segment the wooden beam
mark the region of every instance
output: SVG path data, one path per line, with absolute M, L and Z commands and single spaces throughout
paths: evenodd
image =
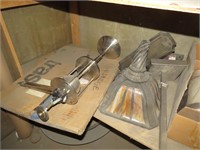
M 196 46 L 196 59 L 195 66 L 195 70 L 200 70 L 200 43 L 197 43 Z
M 17 72 L 18 75 L 22 77 L 23 76 L 23 72 L 18 58 L 16 52 L 16 51 L 13 44 L 10 36 L 6 25 L 3 17 L 1 13 L 0 14 L 0 22 L 2 31 L 5 36 L 5 41 L 6 39 L 9 48 L 9 52 L 6 53 L 10 55 L 9 58 L 10 56 L 11 60 L 12 58 L 15 64 L 12 65 L 15 66 L 16 66 Z
M 23 6 L 28 5 L 37 4 L 40 2 L 33 0 L 17 0 L 19 1 L 13 0 L 15 1 L 7 0 L 1 0 L 0 9 L 12 8 L 13 7 Z
M 149 8 L 165 10 L 173 11 L 177 11 L 191 13 L 200 14 L 200 5 L 199 0 L 168 0 L 164 1 L 154 0 L 89 0 L 92 1 L 102 2 L 109 3 L 125 5 L 134 6 Z
M 196 44 L 196 59 L 199 60 L 200 60 L 200 42 Z
M 80 34 L 79 19 L 79 15 L 78 6 L 78 2 L 76 1 L 71 1 L 69 2 L 70 10 L 70 15 L 71 25 L 72 39 L 72 43 L 77 46 L 81 45 L 80 44 Z
M 197 70 L 200 70 L 200 60 L 196 60 L 195 63 L 195 68 L 193 69 Z

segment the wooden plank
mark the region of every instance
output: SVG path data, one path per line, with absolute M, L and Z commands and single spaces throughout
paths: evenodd
M 187 0 L 183 1 L 179 0 L 171 0 L 159 2 L 156 0 L 133 0 L 135 1 L 127 0 L 92 0 L 90 1 L 95 1 L 111 3 L 127 5 L 133 6 L 137 6 L 151 8 L 168 10 L 185 12 L 194 13 L 200 13 L 200 4 L 198 0 L 192 0 L 194 1 Z M 10 8 L 15 7 L 29 5 L 41 3 L 39 1 L 31 0 L 22 0 L 16 1 L 6 0 L 2 0 L 1 2 L 0 9 Z M 74 2 L 72 3 L 76 3 L 78 2 Z
M 196 60 L 200 60 L 200 42 L 196 44 Z
M 96 81 L 92 82 L 89 86 L 84 92 L 76 105 L 60 104 L 56 105 L 49 111 L 49 115 L 50 119 L 46 122 L 43 122 L 39 119 L 32 116 L 33 110 L 36 107 L 47 97 L 47 93 L 42 97 L 35 96 L 27 93 L 28 89 L 20 86 L 16 84 L 24 79 L 22 78 L 18 80 L 11 86 L 5 91 L 1 93 L 1 107 L 7 110 L 24 117 L 40 123 L 45 125 L 53 127 L 80 135 L 83 133 L 87 125 L 91 119 L 105 93 L 106 90 L 113 79 L 117 70 L 118 60 L 103 59 L 99 64 L 101 72 L 100 77 Z M 65 75 L 74 68 L 75 62 L 76 59 L 81 56 L 86 55 L 89 53 L 87 50 L 70 46 L 66 46 L 48 56 L 44 59 L 43 63 L 36 67 L 29 73 L 29 77 L 37 79 L 41 78 L 49 80 L 57 76 L 61 76 Z M 62 64 L 56 64 L 50 69 L 47 65 L 43 64 L 49 60 L 60 63 Z M 98 54 L 90 53 L 90 57 L 95 56 Z M 44 75 L 41 75 L 41 70 Z M 27 75 L 25 78 L 27 79 Z
M 0 66 L 2 71 L 1 72 L 0 85 L 1 83 L 0 90 L 0 91 L 4 89 L 10 85 L 11 83 L 12 85 L 13 80 L 7 64 L 7 62 L 6 62 L 3 54 L 1 50 L 0 53 L 0 57 L 1 61 L 0 62 Z
M 200 70 L 200 60 L 196 60 L 195 62 L 195 66 L 194 70 Z
M 0 14 L 0 21 L 1 27 L 5 36 L 5 40 L 6 40 L 9 47 L 9 52 L 6 52 L 11 56 L 9 57 L 13 59 L 15 64 L 12 64 L 15 66 L 16 64 L 17 73 L 15 74 L 20 74 L 18 75 L 23 76 L 23 72 L 18 58 L 16 52 L 16 51 L 13 44 L 7 28 L 3 17 L 1 13 Z
M 28 5 L 37 4 L 40 2 L 33 0 L 1 0 L 0 9 L 12 8 L 13 7 L 23 6 Z
M 71 37 L 70 20 L 68 10 L 66 7 L 67 2 L 46 2 L 28 7 L 23 7 L 16 9 L 3 10 L 2 13 L 3 16 L 11 37 L 19 58 L 21 64 L 25 63 L 36 58 L 51 52 L 59 48 L 72 42 Z M 40 24 L 36 24 L 35 21 L 39 23 Z
M 200 70 L 200 42 L 196 44 L 196 59 L 195 66 L 194 70 Z
M 71 25 L 71 29 L 72 35 L 71 33 L 72 37 L 72 43 L 78 46 L 80 45 L 80 34 L 79 19 L 79 15 L 78 6 L 78 2 L 76 1 L 71 1 L 69 2 L 70 6 L 70 17 Z
M 150 130 L 137 126 L 123 121 L 109 116 L 102 114 L 98 109 L 94 115 L 94 117 L 98 119 L 112 127 L 117 130 L 131 138 L 152 149 L 158 149 L 159 143 L 159 128 L 157 127 L 153 129 Z
M 98 110 L 97 110 L 94 115 L 94 117 L 100 120 L 110 126 L 122 133 L 144 145 L 150 148 L 150 149 L 157 150 L 159 149 L 159 127 L 154 128 L 150 130 L 134 125 L 123 121 L 109 116 L 103 114 Z M 168 138 L 167 139 L 167 145 L 166 149 L 181 149 L 188 150 L 191 149 L 186 146 L 176 142 Z
M 186 12 L 191 13 L 195 13 L 199 14 L 200 12 L 200 4 L 199 0 L 192 0 L 194 1 L 188 0 L 169 0 L 165 1 L 151 0 L 108 0 L 90 0 L 93 1 L 103 2 L 110 3 L 119 4 L 132 6 L 136 6 L 149 8 L 158 9 L 174 11 Z

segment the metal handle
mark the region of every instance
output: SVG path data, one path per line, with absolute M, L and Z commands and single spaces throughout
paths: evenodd
M 40 91 L 48 94 L 52 94 L 52 88 L 49 86 L 36 83 L 28 82 L 23 82 L 21 83 L 20 84 L 20 85 L 26 87 L 37 90 L 38 91 Z

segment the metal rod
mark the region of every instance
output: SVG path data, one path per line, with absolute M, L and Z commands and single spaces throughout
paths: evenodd
M 47 93 L 48 94 L 52 94 L 52 88 L 50 86 L 46 85 L 38 84 L 39 83 L 28 82 L 24 82 L 20 84 L 22 86 L 37 90 L 43 92 Z
M 116 40 L 112 41 L 112 42 L 104 51 L 104 52 L 99 55 L 92 61 L 91 61 L 83 68 L 78 76 L 79 79 L 85 74 L 94 63 L 97 63 L 98 64 L 107 52 L 110 48 L 112 45 L 117 43 L 117 40 Z
M 78 68 L 79 67 L 81 66 L 79 65 L 75 67 L 69 74 L 70 75 L 72 75 Z
M 103 57 L 111 47 L 112 46 L 116 44 L 117 42 L 117 40 L 113 40 L 111 44 L 105 49 L 103 53 L 98 56 L 93 60 L 97 63 L 103 58 Z
M 78 76 L 79 79 L 89 70 L 94 63 L 97 63 L 94 61 L 90 61 L 84 68 L 84 70 L 83 68 Z
M 161 91 L 160 89 L 161 95 L 160 111 L 160 118 L 159 133 L 159 148 L 160 150 L 167 149 L 167 86 L 166 81 L 163 81 L 163 73 L 161 73 Z

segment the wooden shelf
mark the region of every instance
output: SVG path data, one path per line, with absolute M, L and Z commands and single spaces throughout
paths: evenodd
M 9 8 L 22 6 L 31 5 L 41 3 L 35 0 L 13 0 L 15 1 L 9 0 L 1 0 L 0 5 L 0 9 L 4 9 Z
M 103 2 L 108 3 L 119 4 L 132 6 L 136 6 L 149 8 L 166 10 L 175 11 L 186 12 L 191 13 L 195 13 L 199 14 L 200 12 L 200 4 L 199 0 L 192 0 L 194 1 L 188 0 L 167 0 L 163 1 L 153 0 L 89 0 L 92 1 Z M 23 6 L 36 4 L 40 3 L 40 1 L 34 0 L 22 0 L 16 1 L 6 0 L 2 0 L 1 2 L 0 9 L 4 9 L 9 8 Z
M 152 149 L 158 149 L 159 137 L 159 128 L 157 127 L 151 130 L 145 129 L 141 127 L 125 122 L 103 114 L 98 110 L 97 110 L 94 116 L 96 118 L 109 125 L 115 129 L 121 132 L 131 138 Z
M 200 12 L 200 1 L 198 0 L 192 0 L 194 1 L 188 0 L 167 0 L 163 1 L 155 0 L 90 0 L 93 1 L 103 2 L 110 3 L 119 4 L 132 6 L 136 6 L 149 8 L 158 9 L 174 11 L 186 12 L 191 13 L 195 13 L 199 14 Z
M 27 94 L 26 93 L 28 89 L 18 86 L 16 83 L 22 80 L 21 78 L 17 81 L 7 90 L 2 93 L 1 103 L 1 107 L 7 110 L 24 117 L 48 126 L 56 128 L 77 134 L 82 134 L 84 131 L 88 123 L 93 116 L 106 124 L 122 133 L 129 137 L 150 148 L 155 150 L 159 149 L 159 127 L 150 130 L 125 122 L 108 116 L 101 113 L 97 108 L 114 76 L 117 69 L 118 64 L 118 60 L 111 60 L 104 59 L 100 64 L 101 72 L 106 68 L 104 67 L 109 67 L 110 72 L 109 74 L 109 78 L 105 79 L 99 89 L 102 90 L 94 92 L 92 87 L 99 82 L 98 80 L 91 84 L 83 96 L 79 101 L 77 105 L 72 106 L 60 104 L 54 107 L 49 111 L 50 119 L 48 122 L 43 122 L 38 119 L 31 119 L 30 117 L 34 109 L 44 98 L 40 98 Z M 59 66 L 50 71 L 49 73 L 42 78 L 50 79 L 54 76 L 61 76 L 65 74 L 74 67 L 74 61 L 80 56 L 85 55 L 89 53 L 93 56 L 96 56 L 96 53 L 92 52 L 88 52 L 87 50 L 69 45 L 62 48 L 55 52 L 39 58 L 32 61 L 22 66 L 24 74 L 30 73 L 30 67 L 34 70 L 43 64 L 43 62 L 50 59 L 59 62 L 65 62 L 64 66 Z M 169 149 L 175 149 L 173 148 L 189 150 L 189 148 L 172 140 L 168 139 L 167 143 Z M 92 90 L 93 94 L 90 94 Z
M 94 113 L 94 117 L 101 121 L 120 132 L 134 140 L 135 140 L 144 145 L 152 149 L 156 149 L 155 150 L 159 149 L 159 127 L 149 130 L 132 124 L 114 118 L 103 114 L 97 109 L 98 110 Z M 45 56 L 40 58 L 39 58 L 28 63 L 22 66 L 23 70 L 25 73 L 25 74 L 31 69 L 29 68 L 34 68 L 34 66 L 37 66 L 43 62 L 46 58 L 51 56 Z M 185 150 L 190 149 L 190 148 L 168 138 L 167 141 L 167 148 L 165 149 L 183 149 Z M 168 107 L 169 106 L 171 106 L 172 101 L 169 101 Z M 168 109 L 170 112 L 172 108 L 168 108 Z M 171 89 L 168 93 L 172 93 Z M 69 46 L 72 51 L 74 49 L 71 49 L 71 46 Z M 80 52 L 82 53 L 84 50 Z M 168 99 L 172 99 L 174 98 L 170 98 Z
M 145 145 L 150 148 L 154 149 L 158 149 L 159 137 L 159 131 L 158 127 L 151 130 L 148 130 L 116 119 L 102 114 L 97 110 L 96 114 L 95 112 L 106 91 L 106 90 L 114 77 L 117 70 L 118 64 L 118 60 L 104 60 L 100 65 L 101 70 L 102 68 L 102 73 L 106 72 L 107 76 L 102 83 L 98 80 L 92 83 L 85 93 L 80 99 L 77 105 L 72 106 L 66 105 L 58 105 L 53 108 L 49 111 L 50 116 L 50 120 L 47 122 L 43 122 L 38 119 L 32 119 L 31 114 L 33 113 L 33 109 L 41 103 L 47 95 L 43 97 L 36 97 L 32 95 L 27 94 L 27 89 L 19 86 L 17 83 L 23 80 L 23 78 L 21 78 L 17 81 L 5 91 L 1 93 L 1 100 L 0 100 L 2 108 L 26 118 L 30 119 L 36 122 L 49 126 L 77 134 L 79 135 L 83 133 L 88 123 L 93 115 L 98 119 L 119 131 L 133 139 Z M 66 46 L 55 52 L 43 57 L 39 59 L 41 61 L 36 60 L 29 63 L 29 65 L 25 65 L 23 72 L 29 72 L 31 68 L 40 67 L 47 60 L 54 60 L 58 62 L 62 62 L 63 65 L 59 65 L 51 70 L 49 74 L 43 76 L 41 77 L 49 80 L 56 76 L 62 76 L 67 73 L 74 67 L 75 61 L 79 56 L 85 55 L 89 52 L 84 49 L 72 46 Z M 200 4 L 199 0 L 189 1 L 191 0 L 168 0 L 166 1 L 150 0 L 90 0 L 93 1 L 133 6 L 174 11 L 200 14 Z M 75 10 L 76 13 L 71 13 L 70 16 L 72 24 L 72 40 L 74 44 L 78 45 L 80 44 L 79 31 L 79 25 L 77 5 L 70 3 L 73 5 L 69 8 Z M 26 0 L 12 1 L 2 0 L 1 2 L 0 9 L 3 9 L 21 6 L 31 5 L 40 3 L 41 2 L 30 0 Z M 188 148 L 169 139 L 168 140 L 168 149 L 176 149 L 188 149 Z M 95 92 L 93 88 L 97 85 L 99 86 L 99 90 Z M 90 53 L 96 57 L 95 53 Z M 21 77 L 23 74 L 21 70 Z M 16 63 L 19 62 L 15 60 Z
M 103 114 L 102 114 L 98 109 L 94 115 L 94 117 L 98 119 L 115 129 L 126 135 L 131 138 L 148 147 L 151 149 L 158 150 L 159 148 L 159 127 L 149 130 L 132 124 L 114 118 Z M 187 150 L 191 149 L 187 147 L 170 139 L 167 139 L 167 148 L 165 149 L 181 149 Z
M 7 89 L 1 93 L 1 108 L 2 108 L 13 113 L 39 123 L 42 124 L 79 135 L 83 134 L 88 124 L 96 110 L 106 91 L 106 90 L 113 79 L 116 73 L 118 65 L 118 60 L 110 60 L 105 58 L 99 63 L 100 71 L 101 69 L 100 77 L 89 85 L 79 99 L 78 103 L 74 105 L 63 104 L 59 104 L 53 107 L 49 112 L 49 119 L 47 122 L 43 122 L 37 117 L 33 117 L 34 108 L 38 106 L 48 95 L 43 93 L 38 95 L 36 90 L 32 90 L 30 95 L 30 89 L 23 87 L 19 86 L 17 83 L 25 79 L 21 78 L 15 82 Z M 48 55 L 48 56 L 43 57 L 43 62 L 40 58 L 40 64 L 27 75 L 35 76 L 39 76 L 43 79 L 50 80 L 55 77 L 61 77 L 65 75 L 74 68 L 76 59 L 81 56 L 85 56 L 90 53 L 90 57 L 97 56 L 97 52 L 89 52 L 85 49 L 71 46 L 65 46 L 57 51 Z M 49 60 L 61 63 L 56 65 L 50 69 L 43 63 Z M 41 68 L 43 73 L 41 74 L 47 73 L 44 75 L 40 75 L 35 72 L 41 73 Z M 34 68 L 32 67 L 29 65 L 30 68 Z
M 13 62 L 13 73 L 16 78 L 18 78 L 22 76 L 23 76 L 23 71 L 22 71 L 20 63 L 18 58 L 17 55 L 16 51 L 11 38 L 5 22 L 2 14 L 0 14 L 0 18 L 1 30 L 1 39 L 4 44 L 8 46 L 7 47 L 6 52 L 4 48 L 3 48 L 5 52 L 8 56 L 11 62 Z

